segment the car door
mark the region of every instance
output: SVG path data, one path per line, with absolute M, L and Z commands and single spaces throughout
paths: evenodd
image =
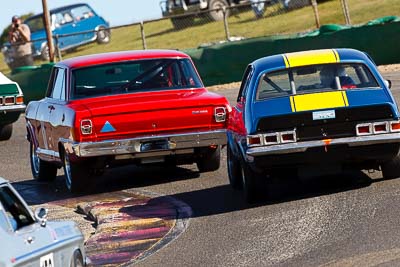
M 237 102 L 232 111 L 231 121 L 230 126 L 235 134 L 236 134 L 235 138 L 240 140 L 245 137 L 246 133 L 245 124 L 244 112 L 246 101 L 246 97 L 252 76 L 253 72 L 253 68 L 250 64 L 245 71 L 237 98 Z
M 62 50 L 66 49 L 75 45 L 77 41 L 78 36 L 73 34 L 79 31 L 72 15 L 69 9 L 66 9 L 53 14 L 52 13 L 51 19 L 52 17 L 52 22 L 54 30 L 53 31 L 53 36 L 56 37 L 56 45 Z M 58 38 L 55 36 L 59 36 Z
M 73 15 L 75 22 L 74 21 L 76 32 L 86 32 L 81 34 L 76 35 L 75 45 L 88 42 L 93 40 L 96 36 L 96 32 L 89 32 L 94 31 L 96 27 L 100 24 L 98 17 L 95 13 L 89 6 L 85 5 L 81 5 L 71 9 L 71 14 Z
M 66 103 L 67 73 L 67 69 L 65 68 L 58 67 L 52 91 L 48 98 L 49 120 L 49 125 L 48 146 L 51 151 L 54 158 L 56 161 L 59 157 L 58 143 L 60 138 L 64 136 L 65 129 L 64 128 L 66 117 L 65 110 Z

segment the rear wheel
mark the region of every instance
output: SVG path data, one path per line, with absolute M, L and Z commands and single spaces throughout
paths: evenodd
M 236 158 L 229 144 L 228 143 L 227 150 L 227 165 L 229 181 L 232 188 L 237 189 L 241 189 L 242 187 L 242 175 L 240 163 L 240 160 Z
M 392 179 L 400 177 L 400 157 L 398 154 L 396 157 L 389 161 L 381 165 L 382 172 L 384 180 L 385 179 Z
M 30 143 L 30 161 L 32 174 L 34 178 L 35 179 L 39 181 L 54 181 L 57 175 L 57 166 L 54 165 L 48 162 L 41 160 L 38 156 L 36 150 L 36 148 L 32 141 Z
M 75 250 L 71 259 L 70 267 L 83 267 L 84 265 L 82 255 L 80 251 L 79 250 Z
M 229 6 L 227 1 L 225 0 L 210 0 L 209 7 L 210 10 L 219 9 L 219 10 L 212 11 L 209 13 L 212 20 L 216 21 L 220 21 L 224 19 L 224 15 L 222 9 L 222 8 L 227 7 Z M 227 16 L 229 16 L 230 10 L 228 9 L 226 9 Z
M 69 154 L 64 152 L 63 155 L 63 166 L 64 170 L 65 182 L 67 188 L 70 192 L 75 193 L 81 192 L 85 191 L 86 187 L 89 183 L 90 175 L 90 166 L 85 165 L 85 162 L 71 162 Z
M 9 140 L 11 138 L 12 134 L 13 127 L 12 124 L 8 124 L 4 125 L 0 125 L 0 141 Z
M 197 166 L 200 172 L 209 172 L 218 170 L 220 166 L 220 157 L 221 147 L 219 146 L 215 149 L 210 148 L 207 152 L 206 152 L 202 154 L 200 159 L 197 162 Z
M 110 31 L 104 28 L 105 27 L 100 27 L 97 32 L 97 43 L 102 44 L 109 43 L 111 38 L 110 37 Z

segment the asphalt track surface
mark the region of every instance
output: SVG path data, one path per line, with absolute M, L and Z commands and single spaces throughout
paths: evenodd
M 287 180 L 274 184 L 270 190 L 274 198 L 252 205 L 245 204 L 240 193 L 233 191 L 228 184 L 225 148 L 222 153 L 222 167 L 216 172 L 199 174 L 195 166 L 184 166 L 176 170 L 167 170 L 160 168 L 138 168 L 129 166 L 108 171 L 100 178 L 92 189 L 92 194 L 81 196 L 72 195 L 66 192 L 63 182 L 63 172 L 59 171 L 57 180 L 50 184 L 40 184 L 32 180 L 29 162 L 29 146 L 25 138 L 24 119 L 22 116 L 15 126 L 12 139 L 0 143 L 0 176 L 10 180 L 27 199 L 31 205 L 41 205 L 76 202 L 77 197 L 83 198 L 87 210 L 90 202 L 84 198 L 109 199 L 110 195 L 121 196 L 126 200 L 126 194 L 136 195 L 140 198 L 161 199 L 175 200 L 192 211 L 180 214 L 180 219 L 186 222 L 173 237 L 165 235 L 166 241 L 162 237 L 139 261 L 131 262 L 139 266 L 378 266 L 400 266 L 400 179 L 383 180 L 380 172 L 351 172 L 329 177 L 320 177 L 299 181 Z M 384 73 L 384 77 L 393 80 L 392 92 L 400 103 L 400 73 Z M 220 89 L 219 93 L 226 95 L 233 105 L 238 89 Z

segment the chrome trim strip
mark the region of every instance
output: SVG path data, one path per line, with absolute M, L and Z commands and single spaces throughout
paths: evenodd
M 20 105 L 8 105 L 0 106 L 0 111 L 5 111 L 9 112 L 18 111 L 25 111 L 26 107 L 26 105 L 22 104 L 18 104 Z
M 311 141 L 291 143 L 259 147 L 251 148 L 247 150 L 246 154 L 252 156 L 263 156 L 267 155 L 288 154 L 292 153 L 305 152 L 308 148 L 321 147 L 327 146 L 323 140 L 314 140 L 316 141 Z M 389 134 L 383 134 L 364 136 L 360 136 L 343 138 L 331 139 L 328 146 L 345 144 L 351 147 L 360 146 L 364 146 L 377 144 L 392 143 L 400 143 L 400 133 L 391 133 Z
M 67 139 L 60 139 L 60 141 L 64 146 L 65 150 L 70 153 L 80 157 L 87 157 L 113 155 L 130 154 L 137 154 L 134 156 L 139 158 L 150 157 L 158 155 L 166 155 L 179 153 L 180 150 L 189 148 L 202 147 L 213 145 L 225 145 L 227 142 L 226 130 L 216 130 L 214 131 L 209 131 L 192 133 L 164 135 L 146 136 L 134 138 L 118 140 L 111 140 L 96 142 L 84 142 L 80 143 Z M 168 141 L 168 149 L 153 150 L 142 152 L 141 149 L 141 144 L 147 142 L 156 141 L 158 140 L 164 140 Z
M 36 151 L 36 152 L 39 157 L 40 158 L 49 161 L 54 161 L 54 158 L 60 158 L 60 157 L 59 153 L 52 150 L 46 149 L 37 148 Z

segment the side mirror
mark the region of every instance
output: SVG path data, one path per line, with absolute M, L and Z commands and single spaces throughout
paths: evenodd
M 48 211 L 48 209 L 41 207 L 39 207 L 39 208 L 35 210 L 35 214 L 34 214 L 36 219 L 40 222 L 41 226 L 44 227 L 46 226 Z
M 392 85 L 392 84 L 391 80 L 386 80 L 384 81 L 386 86 L 390 89 L 391 89 Z

